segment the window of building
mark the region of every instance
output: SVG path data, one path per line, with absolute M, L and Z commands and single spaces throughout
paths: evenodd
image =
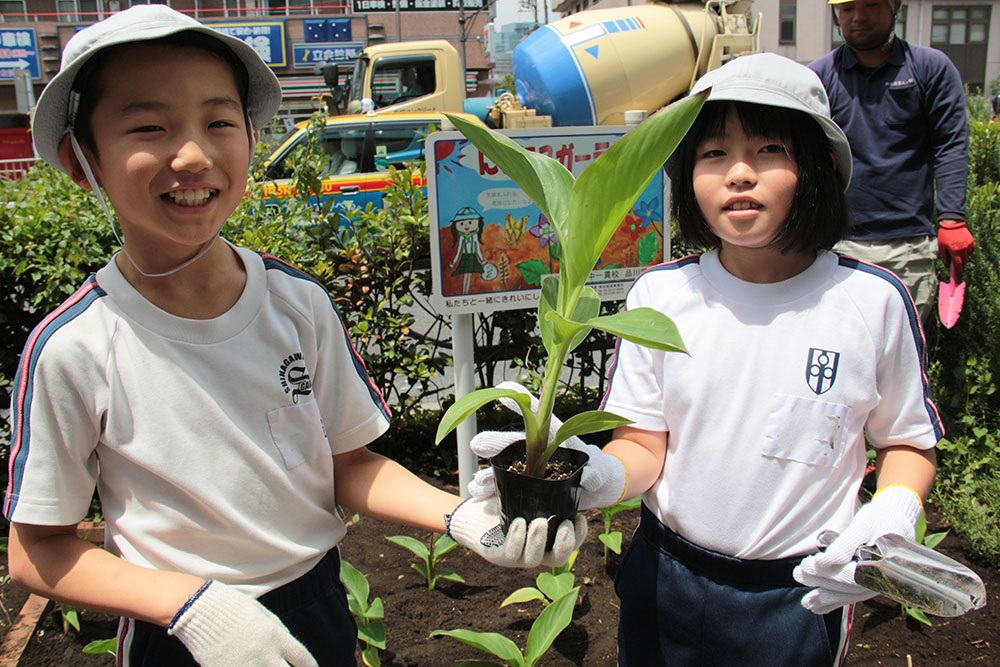
M 84 21 L 95 22 L 104 17 L 96 13 L 103 10 L 99 0 L 56 0 L 56 11 L 60 13 L 58 20 L 69 22 L 77 22 Z
M 26 9 L 25 0 L 0 0 L 0 14 L 26 14 Z M 16 16 L 6 18 L 0 18 L 0 23 L 1 23 L 7 20 L 22 20 L 22 17 Z
M 986 44 L 990 14 L 990 9 L 986 6 L 949 6 L 933 8 L 931 43 L 936 46 L 943 45 Z
M 905 39 L 905 33 L 907 14 L 907 6 L 903 5 L 898 12 L 894 32 L 897 38 Z M 834 23 L 832 27 L 832 37 L 831 42 L 833 48 L 844 44 L 843 38 L 838 26 Z
M 796 0 L 780 0 L 779 23 L 779 43 L 784 44 L 790 44 L 795 42 L 796 26 Z
M 314 0 L 267 0 L 267 13 L 271 15 L 313 14 L 317 14 L 317 11 L 314 7 Z

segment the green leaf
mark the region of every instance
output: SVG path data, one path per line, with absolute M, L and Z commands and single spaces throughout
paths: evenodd
M 378 654 L 378 649 L 373 646 L 366 646 L 362 651 L 362 659 L 364 664 L 368 667 L 381 667 L 381 663 Z
M 384 618 L 384 606 L 381 597 L 376 597 L 372 602 L 365 615 L 365 618 L 370 619 L 379 619 Z
M 461 642 L 488 652 L 509 663 L 515 667 L 524 667 L 524 657 L 513 641 L 506 637 L 497 633 L 491 633 L 477 632 L 466 629 L 457 629 L 453 630 L 436 630 L 431 633 L 431 637 L 440 635 L 451 637 Z
M 370 645 L 383 649 L 386 647 L 386 633 L 384 624 L 381 620 L 375 619 L 365 624 L 359 623 L 358 638 Z
M 659 350 L 671 352 L 687 352 L 678 330 L 673 321 L 662 313 L 652 308 L 642 307 L 592 319 L 585 323 L 589 326 L 612 334 L 634 343 Z
M 341 560 L 341 569 L 340 576 L 347 590 L 352 596 L 356 598 L 363 608 L 368 605 L 369 588 L 369 584 L 364 575 L 345 560 Z
M 929 535 L 925 535 L 923 542 L 923 545 L 931 549 L 935 549 L 948 534 L 949 530 L 944 532 L 934 533 Z
M 561 271 L 564 289 L 572 290 L 575 286 L 583 284 L 616 230 L 639 196 L 680 142 L 695 119 L 707 96 L 707 92 L 687 97 L 664 108 L 630 131 L 587 167 L 572 186 L 567 216 L 572 225 L 572 233 L 559 236 L 563 252 Z
M 91 654 L 100 654 L 115 653 L 117 649 L 117 638 L 108 638 L 110 639 L 95 640 L 87 644 L 82 650 L 84 653 Z
M 434 444 L 440 443 L 442 439 L 470 415 L 485 404 L 503 397 L 513 398 L 521 406 L 522 414 L 531 419 L 530 397 L 523 393 L 510 389 L 487 388 L 474 391 L 458 399 L 443 415 L 439 424 Z
M 515 182 L 536 205 L 552 224 L 560 240 L 565 237 L 567 229 L 567 204 L 574 181 L 572 174 L 558 161 L 536 152 L 527 150 L 506 136 L 452 114 L 446 114 L 460 132 L 510 179 Z
M 600 297 L 594 288 L 586 286 L 582 290 L 575 307 L 571 319 L 576 322 L 585 322 L 590 320 L 599 316 L 601 302 Z M 586 327 L 576 332 L 574 337 L 566 350 L 571 351 L 577 348 L 591 331 L 591 327 Z
M 923 611 L 906 605 L 901 605 L 903 609 L 907 614 L 921 623 L 931 626 L 933 625 L 926 615 Z
M 434 542 L 434 551 L 435 557 L 439 557 L 449 552 L 458 546 L 458 543 L 448 535 L 443 534 Z
M 648 232 L 639 239 L 637 251 L 638 259 L 638 264 L 641 266 L 654 263 L 661 258 L 659 239 L 659 235 L 654 232 Z
M 436 576 L 440 579 L 461 583 L 465 583 L 465 579 L 456 573 L 448 571 L 442 571 Z
M 423 562 L 417 563 L 411 563 L 411 567 L 417 571 L 422 577 L 430 583 L 430 577 L 428 573 L 427 569 Z
M 549 648 L 555 639 L 571 621 L 580 587 L 575 587 L 568 593 L 553 602 L 543 610 L 533 624 L 526 643 L 525 656 L 525 662 L 528 667 L 534 667 Z
M 547 572 L 540 572 L 535 579 L 539 590 L 551 600 L 557 600 L 572 590 L 575 580 L 575 575 L 569 572 L 558 574 L 558 575 Z
M 558 276 L 547 276 L 541 282 L 541 290 L 538 307 L 537 319 L 545 350 L 551 355 L 555 353 L 555 346 L 553 324 L 546 315 L 555 310 L 558 302 Z
M 561 443 L 571 437 L 609 430 L 632 423 L 633 421 L 619 416 L 607 411 L 594 410 L 576 414 L 569 418 L 558 430 L 554 440 L 550 443 L 550 447 Z
M 614 532 L 599 534 L 598 539 L 616 554 L 620 554 L 622 545 L 623 536 L 620 531 L 612 531 Z
M 545 597 L 539 589 L 534 587 L 524 587 L 516 590 L 506 597 L 500 605 L 502 607 L 512 604 L 522 603 L 537 600 L 545 601 Z
M 409 536 L 400 535 L 400 536 L 385 537 L 387 540 L 397 545 L 407 549 L 422 559 L 429 559 L 430 553 L 426 545 L 414 538 Z
M 456 663 L 456 667 L 506 667 L 503 665 L 492 661 L 480 660 L 470 660 Z

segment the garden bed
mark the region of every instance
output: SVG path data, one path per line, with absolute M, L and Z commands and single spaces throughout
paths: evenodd
M 398 527 L 365 517 L 353 522 L 341 550 L 344 558 L 369 577 L 373 596 L 383 598 L 388 648 L 380 654 L 385 667 L 438 667 L 469 659 L 487 659 L 491 656 L 446 637 L 428 638 L 431 630 L 463 628 L 504 633 L 522 648 L 531 625 L 541 608 L 539 601 L 499 608 L 504 598 L 516 588 L 534 585 L 535 573 L 500 569 L 459 548 L 442 557 L 441 566 L 462 576 L 466 583 L 441 582 L 431 591 L 410 564 L 415 561 L 410 552 L 386 541 L 387 536 L 406 534 L 426 542 L 428 533 Z M 925 626 L 901 613 L 900 606 L 877 599 L 857 606 L 847 665 L 901 665 L 996 664 L 1000 659 L 1000 609 L 994 604 L 956 619 L 932 618 L 933 626 Z M 581 590 L 573 621 L 540 664 L 549 667 L 611 667 L 615 665 L 618 604 L 611 581 L 620 558 L 613 555 L 606 567 L 597 534 L 603 527 L 597 511 L 591 515 L 590 533 L 573 570 Z M 82 633 L 63 634 L 58 614 L 50 603 L 42 615 L 19 664 L 26 667 L 49 665 L 82 667 L 113 664 L 109 656 L 87 656 L 80 651 L 88 641 L 114 636 L 117 620 L 101 614 L 81 613 Z M 966 560 L 961 539 L 950 534 L 938 549 L 967 564 L 984 578 L 989 594 L 1000 592 L 1000 571 Z M 0 591 L 11 616 L 16 618 L 19 601 L 27 597 L 8 583 Z M 623 531 L 627 541 L 638 519 L 638 510 L 617 514 L 613 528 Z M 931 509 L 931 531 L 943 530 L 939 516 Z M 10 627 L 4 617 L 0 638 Z

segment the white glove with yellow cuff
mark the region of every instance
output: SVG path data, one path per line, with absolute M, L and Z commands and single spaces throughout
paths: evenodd
M 920 496 L 905 485 L 890 485 L 878 491 L 870 502 L 861 507 L 846 528 L 824 551 L 805 558 L 792 573 L 797 582 L 814 589 L 804 596 L 801 605 L 817 614 L 824 614 L 840 607 L 872 598 L 876 593 L 855 583 L 855 554 L 858 548 L 873 544 L 877 538 L 890 533 L 897 534 L 911 541 L 915 539 L 915 525 L 923 511 Z

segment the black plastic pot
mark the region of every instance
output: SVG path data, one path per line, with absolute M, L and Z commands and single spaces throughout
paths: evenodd
M 494 456 L 490 461 L 494 471 L 503 529 L 506 533 L 511 521 L 518 517 L 524 517 L 528 523 L 537 518 L 548 518 L 548 535 L 546 550 L 551 549 L 559 526 L 563 520 L 574 521 L 581 494 L 580 482 L 583 467 L 589 460 L 587 453 L 560 447 L 549 461 L 567 461 L 577 467 L 570 477 L 558 480 L 531 476 L 509 470 L 512 463 L 525 460 L 525 442 L 521 441 L 509 446 Z

